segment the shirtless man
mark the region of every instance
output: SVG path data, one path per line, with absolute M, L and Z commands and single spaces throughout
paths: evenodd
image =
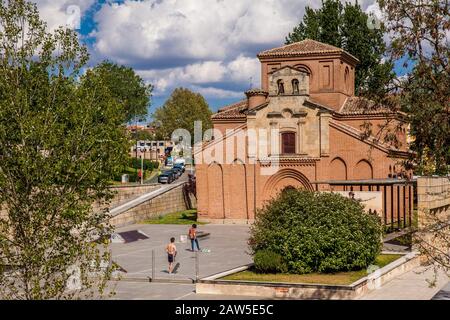
M 169 275 L 170 274 L 172 274 L 173 267 L 173 263 L 176 255 L 177 254 L 177 250 L 175 244 L 175 239 L 173 236 L 170 240 L 170 242 L 166 247 L 166 251 L 168 255 L 169 270 L 168 268 Z

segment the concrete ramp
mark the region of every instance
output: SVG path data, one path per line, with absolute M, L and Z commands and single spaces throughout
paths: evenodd
M 190 197 L 190 204 L 186 199 L 184 186 L 187 182 L 183 181 L 167 185 L 163 185 L 158 189 L 143 194 L 126 202 L 122 203 L 109 211 L 111 223 L 115 226 L 122 226 L 137 223 L 141 221 L 174 212 L 192 209 L 191 206 L 196 207 L 195 198 Z

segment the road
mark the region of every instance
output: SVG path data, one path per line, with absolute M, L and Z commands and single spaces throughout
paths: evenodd
M 195 170 L 190 169 L 186 168 L 186 170 L 184 174 L 177 180 L 176 180 L 177 182 L 184 181 L 188 182 L 188 173 L 195 172 Z M 145 181 L 145 184 L 158 183 L 158 175 L 157 175 L 152 178 L 148 180 Z M 161 167 L 161 172 L 172 169 L 169 167 L 163 167 L 162 169 Z

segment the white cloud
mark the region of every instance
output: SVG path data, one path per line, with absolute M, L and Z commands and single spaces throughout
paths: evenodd
M 209 88 L 203 92 L 212 93 L 211 87 L 220 86 L 222 91 L 216 92 L 221 96 L 231 94 L 227 87 L 238 84 L 248 87 L 249 83 L 259 84 L 260 65 L 255 56 L 257 52 L 283 44 L 284 38 L 298 22 L 303 13 L 307 0 L 294 1 L 290 0 L 262 0 L 257 2 L 250 0 L 233 1 L 229 0 L 150 0 L 137 1 L 127 0 L 122 3 L 105 3 L 95 16 L 97 28 L 92 34 L 96 39 L 94 49 L 97 56 L 135 67 L 144 78 L 156 86 L 155 94 L 162 95 L 177 86 L 192 86 Z
M 95 61 L 106 59 L 134 67 L 143 78 L 155 86 L 154 95 L 159 96 L 166 95 L 177 86 L 189 87 L 209 96 L 213 95 L 217 98 L 242 96 L 242 91 L 248 88 L 251 82 L 254 87 L 258 86 L 260 81 L 260 65 L 255 53 L 283 44 L 285 37 L 302 18 L 306 6 L 317 8 L 321 6 L 321 1 L 297 0 L 142 0 L 126 0 L 120 3 L 108 0 L 101 5 L 94 18 L 97 27 L 91 34 L 95 40 L 91 50 Z M 67 6 L 72 5 L 79 5 L 81 16 L 99 0 L 36 0 L 42 15 L 51 28 L 67 23 Z M 358 0 L 364 10 L 371 8 L 375 0 Z
M 190 89 L 201 94 L 206 98 L 244 98 L 244 93 L 239 91 L 234 91 L 211 87 L 205 87 L 191 86 Z
M 104 4 L 96 16 L 98 27 L 94 34 L 97 38 L 96 49 L 101 54 L 112 56 L 116 59 L 124 61 L 131 59 L 158 59 L 163 60 L 171 58 L 196 59 L 223 59 L 249 45 L 258 44 L 264 49 L 264 44 L 271 43 L 281 44 L 285 36 L 298 21 L 300 15 L 308 1 L 285 1 L 262 0 L 257 2 L 249 0 L 234 1 L 228 0 L 165 0 L 161 1 L 153 0 L 135 1 L 128 0 L 120 4 Z
M 230 76 L 230 79 L 235 81 L 240 82 L 250 81 L 250 77 L 253 83 L 259 82 L 260 74 L 260 64 L 258 59 L 254 58 L 246 57 L 240 54 L 236 59 L 232 61 L 228 64 L 228 68 Z
M 155 88 L 154 94 L 157 96 L 163 95 L 179 86 L 187 86 L 191 85 L 198 89 L 203 85 L 223 83 L 235 83 L 248 85 L 250 81 L 255 85 L 259 85 L 260 71 L 260 65 L 258 59 L 239 55 L 236 59 L 226 64 L 220 61 L 206 61 L 198 63 L 190 64 L 184 67 L 179 67 L 163 69 L 139 70 L 136 72 L 146 81 L 153 84 Z M 220 90 L 216 92 L 221 96 L 230 95 L 232 91 L 228 90 Z M 210 94 L 213 92 L 210 86 L 207 90 L 202 91 Z

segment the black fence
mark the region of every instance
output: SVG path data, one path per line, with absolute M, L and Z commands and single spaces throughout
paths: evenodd
M 369 180 L 352 180 L 332 181 L 322 182 L 316 184 L 328 184 L 333 191 L 382 191 L 382 204 L 383 208 L 382 219 L 387 231 L 390 232 L 396 231 L 413 226 L 415 223 L 415 217 L 414 213 L 416 209 L 417 201 L 417 185 L 415 180 L 385 179 L 373 179 Z

